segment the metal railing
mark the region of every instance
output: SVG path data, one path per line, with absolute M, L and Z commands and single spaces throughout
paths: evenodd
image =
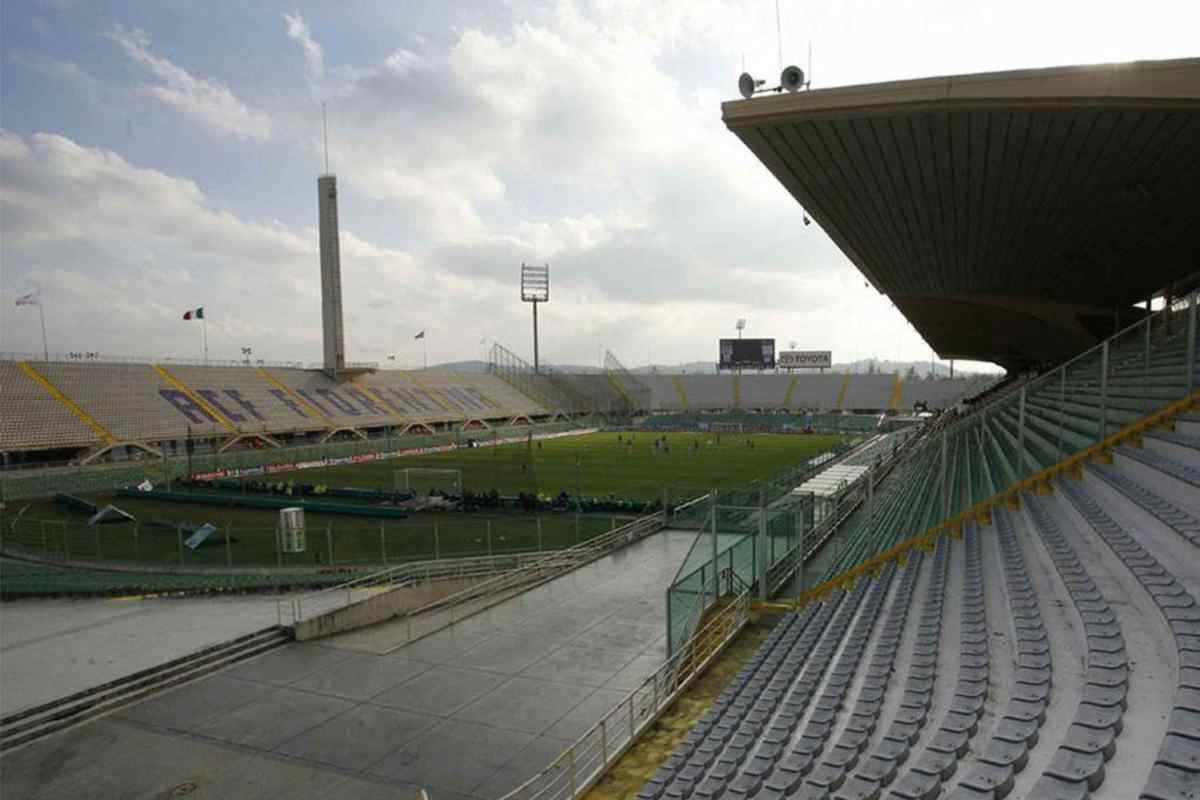
M 489 373 L 495 375 L 511 385 L 520 392 L 531 398 L 548 412 L 567 413 L 577 410 L 572 407 L 571 399 L 561 394 L 556 387 L 541 379 L 542 377 L 534 372 L 532 365 L 496 341 L 489 352 Z
M 219 517 L 209 518 L 215 529 L 211 539 L 194 548 L 186 542 L 201 523 L 153 519 L 88 526 L 85 516 L 74 519 L 42 518 L 43 507 L 35 511 L 0 515 L 0 551 L 49 563 L 86 563 L 96 566 L 131 564 L 170 568 L 208 570 L 260 569 L 266 567 L 318 570 L 339 567 L 382 569 L 392 565 L 474 557 L 544 555 L 609 532 L 630 519 L 630 515 L 594 514 L 497 515 L 487 519 L 466 512 L 448 512 L 431 516 L 436 522 L 423 522 L 429 515 L 393 521 L 346 518 L 321 524 L 309 521 L 305 551 L 284 552 L 277 526 L 222 523 Z M 137 506 L 124 506 L 137 513 Z
M 459 613 L 451 614 L 449 625 L 489 605 L 486 601 L 519 586 L 526 586 L 535 579 L 545 580 L 581 566 L 660 530 L 664 525 L 664 515 L 661 511 L 638 519 L 574 546 L 532 558 L 519 558 L 506 573 L 483 584 L 473 586 L 430 604 L 445 608 L 459 607 Z M 421 563 L 382 570 L 316 592 L 279 601 L 277 609 L 281 624 L 295 625 L 299 622 L 336 611 L 401 581 L 414 579 L 425 574 Z M 410 611 L 408 616 L 429 611 L 430 606 Z
M 913 447 L 871 515 L 854 522 L 851 540 L 823 577 L 830 582 L 922 535 L 989 503 L 1025 481 L 1093 449 L 1106 447 L 1112 435 L 1192 395 L 1200 384 L 1198 312 L 1200 292 L 1194 292 L 1153 314 L 1147 315 L 1103 341 L 1054 368 L 1002 390 L 961 417 L 945 413 Z
M 750 592 L 744 588 L 728 605 L 714 614 L 701 629 L 637 688 L 563 752 L 546 768 L 514 790 L 503 796 L 502 800 L 555 800 L 578 797 L 598 781 L 638 738 L 712 662 L 747 624 L 750 618 Z
M 531 563 L 545 559 L 545 553 L 509 554 L 480 557 L 449 558 L 408 563 L 362 576 L 340 584 L 295 597 L 281 597 L 276 600 L 277 620 L 280 625 L 293 625 L 306 617 L 310 618 L 338 608 L 345 607 L 381 591 L 425 584 L 433 581 L 495 576 L 500 573 L 518 569 Z
M 648 410 L 651 405 L 651 389 L 635 375 L 627 369 L 611 351 L 606 351 L 604 358 L 604 370 L 621 395 L 627 407 L 627 413 L 632 414 Z
M 0 361 L 26 361 L 42 363 L 53 362 L 100 364 L 146 365 L 165 364 L 184 366 L 230 367 L 255 368 L 264 367 L 324 370 L 324 362 L 285 361 L 255 358 L 227 359 L 219 358 L 184 358 L 172 356 L 116 355 L 90 351 L 45 354 L 24 352 L 4 351 L 0 353 Z M 379 370 L 379 362 L 346 362 L 345 370 Z
M 135 355 L 123 356 L 92 352 L 74 352 L 49 354 L 48 358 L 44 353 L 33 353 L 4 351 L 0 353 L 0 361 L 61 362 L 95 364 L 127 364 L 140 365 L 169 364 L 183 366 L 238 367 L 249 368 L 266 367 L 289 368 L 306 368 L 305 361 L 282 361 L 258 359 L 181 358 L 168 356 L 158 357 Z
M 223 452 L 198 450 L 189 457 L 181 444 L 178 453 L 163 457 L 80 465 L 75 463 L 42 465 L 38 468 L 0 469 L 0 499 L 9 500 L 43 497 L 62 492 L 76 494 L 134 485 L 146 479 L 158 483 L 197 474 L 212 477 L 243 477 L 300 468 L 330 466 L 361 461 L 400 458 L 436 447 L 454 448 L 465 434 L 461 430 L 427 435 L 400 435 L 398 429 L 393 434 L 363 439 L 298 444 L 268 449 L 231 449 Z M 536 438 L 554 434 L 564 435 L 588 432 L 569 423 L 554 422 L 530 426 L 494 427 L 490 436 L 497 440 L 511 437 L 515 441 L 531 434 Z

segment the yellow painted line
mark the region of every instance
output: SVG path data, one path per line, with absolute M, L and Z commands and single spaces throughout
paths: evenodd
M 606 376 L 609 382 L 613 387 L 615 391 L 617 391 L 628 404 L 633 405 L 633 399 L 612 373 L 607 373 Z
M 798 375 L 793 373 L 789 381 L 783 404 L 784 408 L 791 408 L 795 390 L 798 384 Z
M 546 413 L 555 413 L 556 409 L 555 404 L 547 397 L 542 394 L 532 387 L 522 387 L 509 375 L 503 372 L 498 371 L 491 373 L 504 382 L 512 388 L 518 393 L 531 400 L 537 405 L 541 407 Z
M 672 376 L 672 383 L 679 397 L 682 407 L 686 410 L 690 408 L 686 392 L 684 388 L 681 376 L 677 375 Z
M 796 599 L 795 604 L 797 608 L 820 598 L 833 589 L 852 584 L 862 575 L 875 572 L 888 561 L 904 557 L 915 548 L 931 549 L 939 535 L 952 534 L 965 522 L 974 518 L 979 524 L 990 524 L 993 508 L 1000 506 L 1019 507 L 1020 494 L 1025 491 L 1038 491 L 1059 475 L 1080 478 L 1083 462 L 1098 458 L 1111 458 L 1111 449 L 1143 434 L 1146 430 L 1169 421 L 1175 416 L 1200 403 L 1200 389 L 1190 395 L 1130 424 L 1101 442 L 1081 450 L 1057 463 L 1013 484 L 1003 491 L 985 499 L 956 515 L 896 545 L 890 549 L 805 592 Z
M 161 365 L 155 363 L 152 367 L 162 379 L 183 393 L 210 416 L 219 422 L 233 433 L 241 433 L 236 425 L 213 406 L 196 393 L 180 379 L 172 374 Z
M 437 391 L 427 386 L 414 375 L 407 372 L 401 371 L 400 374 L 404 379 L 408 380 L 420 388 L 425 392 L 439 405 L 447 412 L 456 415 L 460 413 L 444 400 Z
M 896 372 L 889 403 L 890 410 L 898 410 L 901 401 L 902 387 L 900 373 Z
M 365 394 L 376 403 L 379 407 L 387 412 L 389 416 L 402 423 L 406 424 L 412 420 L 396 411 L 386 402 L 368 385 L 363 378 L 351 378 L 351 383 Z
M 750 604 L 751 609 L 757 611 L 789 612 L 794 609 L 792 603 L 774 602 L 761 602 L 757 601 Z
M 297 393 L 290 387 L 279 380 L 264 368 L 257 368 L 256 374 L 290 396 L 297 402 L 309 411 L 314 417 L 323 421 L 331 428 L 338 427 L 334 421 Z
M 111 445 L 116 443 L 117 439 L 108 429 L 35 369 L 32 365 L 25 361 L 21 361 L 17 365 L 29 378 L 41 386 L 48 394 L 73 413 L 86 424 L 107 444 Z
M 851 377 L 851 373 L 845 373 L 837 398 L 835 408 L 837 410 L 843 410 L 846 395 Z
M 476 388 L 473 391 L 488 403 L 494 406 L 494 410 L 489 413 L 489 417 L 499 414 L 506 415 L 514 415 L 523 413 L 519 411 L 502 404 L 480 389 Z

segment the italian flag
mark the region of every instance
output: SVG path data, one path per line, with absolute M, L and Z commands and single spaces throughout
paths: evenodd
M 204 319 L 204 307 L 200 307 L 195 309 L 186 311 L 183 315 L 183 320 Z

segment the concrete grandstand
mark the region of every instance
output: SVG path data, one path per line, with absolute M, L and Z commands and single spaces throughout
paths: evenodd
M 881 412 L 909 410 L 919 403 L 934 409 L 949 408 L 964 397 L 980 391 L 992 379 L 986 378 L 915 380 L 904 380 L 897 374 L 809 374 L 805 375 L 761 374 L 701 375 L 687 374 L 657 374 L 640 377 L 650 389 L 650 411 L 747 409 L 751 410 L 796 410 Z
M 542 422 L 555 418 L 600 413 L 638 414 L 675 411 L 784 410 L 887 412 L 912 409 L 918 403 L 933 409 L 947 408 L 982 387 L 987 379 L 901 380 L 899 375 L 643 375 L 637 388 L 613 371 L 596 374 L 553 373 L 517 375 L 494 367 L 492 374 L 455 374 L 432 371 L 366 370 L 351 378 L 332 378 L 325 371 L 285 366 L 156 362 L 0 359 L 0 397 L 11 412 L 0 419 L 0 450 L 9 464 L 124 458 L 132 451 L 152 456 L 177 453 L 190 438 L 205 449 L 258 448 L 324 441 L 336 436 L 366 438 L 385 432 L 432 434 L 464 428 Z
M 644 785 L 638 797 L 994 799 L 1139 798 L 1170 800 L 1194 797 L 1200 784 L 1197 537 L 1200 533 L 1200 380 L 1196 235 L 1192 210 L 1200 206 L 1200 59 L 950 77 L 794 93 L 724 104 L 725 122 L 943 357 L 985 358 L 1024 372 L 937 421 L 844 527 L 844 540 L 811 583 L 794 586 L 801 609 L 788 614 Z
M 47 361 L 0 361 L 6 405 L 11 411 L 0 423 L 0 449 L 11 458 L 30 453 L 30 461 L 46 451 L 71 451 L 85 458 L 119 447 L 133 447 L 156 453 L 168 446 L 178 449 L 189 438 L 212 439 L 219 449 L 252 439 L 260 446 L 277 447 L 281 441 L 318 440 L 340 433 L 360 437 L 385 429 L 430 432 L 474 422 L 484 425 L 546 419 L 552 412 L 493 375 L 414 374 L 397 371 L 368 372 L 351 380 L 335 381 L 321 371 L 291 367 L 180 365 L 169 363 L 79 363 L 65 360 Z
M 879 291 L 887 295 L 941 357 L 991 361 L 1015 370 L 1063 360 L 1127 325 L 1143 313 L 1133 306 L 1155 296 L 1182 294 L 1194 279 L 1198 263 L 1192 210 L 1200 206 L 1200 137 L 1195 114 L 1198 61 L 1182 59 L 933 78 L 782 94 L 723 104 L 724 122 L 768 168 Z
M 400 433 L 452 433 L 473 427 L 669 419 L 789 412 L 880 418 L 919 406 L 943 412 L 818 460 L 834 480 L 819 520 L 805 479 L 705 494 L 553 555 L 516 563 L 432 604 L 438 628 L 414 637 L 412 619 L 388 605 L 400 592 L 428 588 L 429 572 L 386 570 L 276 605 L 279 624 L 236 645 L 142 678 L 147 684 L 66 698 L 82 717 L 119 712 L 60 733 L 69 710 L 51 703 L 0 719 L 4 788 L 17 794 L 63 796 L 93 781 L 111 796 L 149 795 L 181 762 L 220 791 L 254 776 L 264 794 L 303 785 L 297 796 L 390 796 L 397 787 L 431 786 L 430 797 L 575 798 L 623 766 L 637 777 L 639 800 L 878 800 L 1069 800 L 1194 800 L 1200 790 L 1200 244 L 1200 60 L 964 76 L 804 92 L 726 103 L 723 119 L 942 356 L 995 361 L 1011 369 L 1007 379 L 903 381 L 898 375 L 636 375 L 612 360 L 603 374 L 539 372 L 496 344 L 489 374 L 305 370 L 298 367 L 0 360 L 0 399 L 20 412 L 0 419 L 0 452 L 90 458 L 119 447 L 154 454 L 201 436 L 216 450 Z M 752 610 L 773 616 L 774 627 L 714 698 L 687 694 L 752 621 Z M 667 752 L 638 748 L 663 714 L 681 715 L 653 732 Z M 119 775 L 106 767 L 135 752 L 144 768 Z M 290 642 L 298 629 L 332 634 L 322 642 Z M 349 632 L 351 616 L 370 613 L 375 627 Z

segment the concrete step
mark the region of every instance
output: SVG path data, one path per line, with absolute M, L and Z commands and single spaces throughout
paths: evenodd
M 1193 436 L 1200 436 L 1200 412 L 1191 412 L 1175 416 L 1176 432 Z
M 81 692 L 0 718 L 0 752 L 25 744 L 86 720 L 115 710 L 175 686 L 192 681 L 223 668 L 287 644 L 292 640 L 287 631 L 279 627 L 271 627 L 211 646 L 190 654 Z

